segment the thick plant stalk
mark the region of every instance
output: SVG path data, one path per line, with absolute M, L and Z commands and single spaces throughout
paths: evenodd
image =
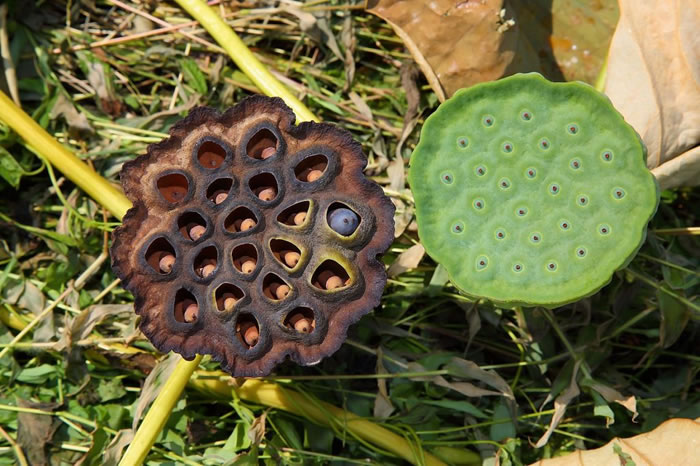
M 317 117 L 283 84 L 272 75 L 268 70 L 253 54 L 241 39 L 225 22 L 221 17 L 202 0 L 175 0 L 178 4 L 200 23 L 222 48 L 224 48 L 235 63 L 253 82 L 265 95 L 281 97 L 294 112 L 300 121 L 318 121 Z
M 325 402 L 313 399 L 296 391 L 283 388 L 277 384 L 254 379 L 246 379 L 240 387 L 233 387 L 217 378 L 203 378 L 193 377 L 190 382 L 195 388 L 224 398 L 231 396 L 232 389 L 242 399 L 279 409 L 302 416 L 318 424 L 341 430 L 346 430 L 354 437 L 382 448 L 414 464 L 423 464 L 429 466 L 440 466 L 445 464 L 436 457 L 422 449 L 419 444 L 413 443 L 402 437 L 377 424 Z M 465 453 L 474 454 L 478 461 L 479 456 L 465 449 Z
M 133 440 L 127 449 L 120 462 L 120 466 L 128 466 L 142 464 L 168 419 L 173 407 L 177 402 L 184 388 L 194 371 L 200 363 L 201 355 L 197 355 L 192 361 L 180 360 L 169 378 L 156 398 L 141 424 Z
M 0 91 L 0 118 L 53 165 L 57 168 L 69 179 L 79 186 L 96 201 L 120 220 L 131 206 L 131 202 L 120 191 L 99 175 L 86 164 L 62 145 L 16 105 L 7 95 Z

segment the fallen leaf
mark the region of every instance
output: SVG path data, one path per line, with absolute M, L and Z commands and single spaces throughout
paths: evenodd
M 613 402 L 619 404 L 632 413 L 632 421 L 634 421 L 638 415 L 636 404 L 636 399 L 634 395 L 626 396 L 622 395 L 620 392 L 608 386 L 596 381 L 582 382 L 598 393 L 608 402 Z
M 466 382 L 450 382 L 441 376 L 418 376 L 416 377 L 411 377 L 410 380 L 431 382 L 435 384 L 455 391 L 469 397 L 494 396 L 500 396 L 501 392 L 480 388 L 473 384 Z M 414 372 L 423 372 L 427 369 L 420 364 L 415 362 L 408 363 L 408 370 Z
M 668 1 L 652 0 L 641 2 L 630 0 L 620 0 L 620 20 L 610 47 L 605 91 L 615 106 L 640 135 L 648 149 L 647 164 L 656 177 L 662 190 L 684 185 L 700 185 L 700 84 L 700 36 L 697 32 L 700 28 L 700 2 L 689 0 Z
M 409 61 L 402 64 L 400 71 L 400 75 L 401 83 L 406 95 L 407 107 L 406 113 L 404 114 L 402 131 L 396 148 L 395 157 L 403 161 L 402 149 L 405 142 L 416 126 L 418 121 L 419 114 L 420 90 L 419 92 L 417 81 L 419 77 L 419 70 L 414 63 Z M 392 183 L 392 189 L 399 189 L 403 188 L 403 179 L 402 183 L 395 188 Z
M 550 424 L 547 430 L 534 446 L 537 448 L 541 448 L 546 444 L 563 417 L 564 414 L 569 403 L 581 393 L 576 382 L 576 379 L 580 362 L 577 361 L 573 369 L 569 385 L 567 389 L 554 400 L 554 407 L 555 411 L 550 422 Z
M 451 359 L 446 368 L 451 375 L 459 377 L 476 379 L 496 389 L 506 398 L 511 401 L 516 400 L 511 388 L 505 380 L 494 371 L 485 370 L 481 368 L 474 362 L 455 357 Z
M 671 419 L 666 421 L 653 430 L 627 439 L 615 438 L 604 446 L 594 450 L 578 450 L 568 455 L 539 461 L 530 466 L 617 466 L 633 464 L 639 466 L 691 465 L 697 463 L 700 446 L 700 419 Z
M 379 378 L 377 380 L 378 388 L 378 392 L 376 396 L 373 411 L 373 417 L 381 419 L 385 419 L 389 417 L 395 409 L 388 394 L 387 379 Z M 383 353 L 380 346 L 377 351 L 377 359 L 376 370 L 377 374 L 387 374 L 388 372 L 383 364 Z
M 94 130 L 85 115 L 77 110 L 71 101 L 63 94 L 59 93 L 50 113 L 50 119 L 56 119 L 61 116 L 65 120 L 69 127 L 69 134 L 73 137 L 78 137 L 82 135 L 90 135 L 94 133 Z
M 389 277 L 394 277 L 399 275 L 404 272 L 417 267 L 425 254 L 425 249 L 422 244 L 419 243 L 412 246 L 400 254 L 388 269 L 387 273 Z
M 135 431 L 139 421 L 146 409 L 156 398 L 174 370 L 181 358 L 177 353 L 170 352 L 167 356 L 160 360 L 148 376 L 145 381 L 139 397 L 133 417 L 132 430 Z
M 30 464 L 35 465 L 44 465 L 48 464 L 48 459 L 46 453 L 46 444 L 51 441 L 54 433 L 58 427 L 52 416 L 27 412 L 19 412 L 17 416 L 18 429 L 17 436 L 17 442 L 22 448 L 28 459 Z M 58 406 L 58 404 L 48 403 L 33 403 L 17 398 L 18 407 L 23 408 L 37 409 L 48 412 L 54 411 Z

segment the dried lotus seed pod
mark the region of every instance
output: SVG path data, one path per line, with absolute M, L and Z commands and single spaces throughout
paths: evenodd
M 330 124 L 307 123 L 295 124 L 294 114 L 280 99 L 257 96 L 246 99 L 222 114 L 208 108 L 198 108 L 172 127 L 169 138 L 148 148 L 147 154 L 125 164 L 120 176 L 126 194 L 134 205 L 124 217 L 123 225 L 115 230 L 111 251 L 113 268 L 135 299 L 135 310 L 141 317 L 140 328 L 159 351 L 176 351 L 189 360 L 197 354 L 209 354 L 234 376 L 260 376 L 268 374 L 286 355 L 301 365 L 313 364 L 336 351 L 344 341 L 348 328 L 378 304 L 386 281 L 385 267 L 379 259 L 393 241 L 393 206 L 380 187 L 363 176 L 366 158 L 349 133 Z M 351 225 L 339 233 L 329 222 L 329 213 L 345 209 Z

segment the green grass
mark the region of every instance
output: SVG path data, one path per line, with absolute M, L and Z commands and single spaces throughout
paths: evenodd
M 581 448 L 599 447 L 614 436 L 629 436 L 650 430 L 668 417 L 700 417 L 698 334 L 700 241 L 697 236 L 672 234 L 698 225 L 700 197 L 696 189 L 665 191 L 642 252 L 597 295 L 558 309 L 502 309 L 463 297 L 447 280 L 446 272 L 426 256 L 417 267 L 391 278 L 380 307 L 352 328 L 347 343 L 333 356 L 310 368 L 281 364 L 270 380 L 374 420 L 436 453 L 440 447 L 462 447 L 480 451 L 485 458 L 500 453 L 502 464 L 522 464 Z M 28 462 L 115 464 L 136 422 L 140 419 L 175 358 L 158 354 L 138 331 L 131 296 L 117 284 L 104 252 L 116 222 L 60 173 L 48 169 L 29 147 L 0 123 L 0 351 L 4 350 L 20 328 L 61 297 L 46 317 L 0 359 L 0 464 L 16 464 L 15 448 L 22 447 Z M 115 184 L 121 164 L 142 153 L 195 104 L 224 109 L 256 90 L 225 56 L 190 38 L 170 32 L 90 50 L 73 50 L 87 43 L 135 33 L 132 13 L 105 2 L 82 3 L 57 0 L 31 10 L 11 1 L 7 26 L 23 110 Z M 356 38 L 353 86 L 345 90 L 347 67 L 327 46 L 300 29 L 298 17 L 284 11 L 230 10 L 229 22 L 265 63 L 280 73 L 317 116 L 352 131 L 369 156 L 368 174 L 385 187 L 397 206 L 397 223 L 404 228 L 385 258 L 388 265 L 417 241 L 412 198 L 394 159 L 408 105 L 398 69 L 408 56 L 400 41 L 381 20 L 343 3 L 311 2 L 307 10 L 325 15 L 343 50 L 351 43 L 342 36 Z M 146 461 L 150 464 L 220 464 L 227 461 L 306 464 L 403 463 L 375 446 L 355 439 L 339 424 L 333 429 L 318 426 L 301 417 L 231 397 L 221 398 L 194 386 L 187 389 Z M 573 376 L 580 388 L 544 448 L 531 448 L 546 431 L 554 411 L 551 399 L 565 392 Z M 159 3 L 133 5 L 175 26 L 191 20 L 176 5 Z M 636 398 L 638 417 L 601 397 L 589 378 Z M 438 104 L 426 83 L 421 79 L 418 125 Z M 415 129 L 401 149 L 405 167 L 419 134 Z M 218 365 L 204 359 L 201 371 L 217 371 Z M 209 42 L 199 29 L 188 31 Z M 371 112 L 350 95 L 356 93 Z

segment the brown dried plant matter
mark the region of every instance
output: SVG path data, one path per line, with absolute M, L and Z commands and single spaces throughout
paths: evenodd
M 233 376 L 263 376 L 287 356 L 303 365 L 313 364 L 336 351 L 345 339 L 348 327 L 378 304 L 387 278 L 379 256 L 387 250 L 393 238 L 393 206 L 380 187 L 363 176 L 366 158 L 348 132 L 331 125 L 307 122 L 296 125 L 293 112 L 279 99 L 257 96 L 246 99 L 222 114 L 210 108 L 197 108 L 171 129 L 169 138 L 148 148 L 148 153 L 124 165 L 121 175 L 124 192 L 134 204 L 124 218 L 123 225 L 115 230 L 111 249 L 113 269 L 135 297 L 135 311 L 141 316 L 140 329 L 161 352 L 176 351 L 189 360 L 197 354 L 211 354 Z M 332 231 L 326 220 L 329 208 L 340 204 L 356 213 L 361 219 L 356 231 L 347 237 Z

